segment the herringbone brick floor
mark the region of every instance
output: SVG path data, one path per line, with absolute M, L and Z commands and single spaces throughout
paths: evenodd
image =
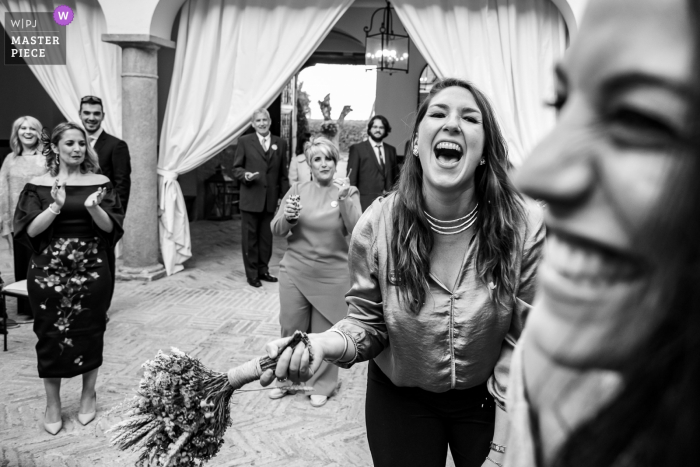
M 191 224 L 193 255 L 185 271 L 153 283 L 118 282 L 110 313 L 111 319 L 105 339 L 104 363 L 97 382 L 98 412 L 96 421 L 85 427 L 77 423 L 81 378 L 63 380 L 62 392 L 64 428 L 57 436 L 51 436 L 42 429 L 45 393 L 36 371 L 35 338 L 30 323 L 9 331 L 9 352 L 0 352 L 0 467 L 79 467 L 132 465 L 137 454 L 119 452 L 110 446 L 105 430 L 121 419 L 119 415 L 106 412 L 133 395 L 141 376 L 141 364 L 161 350 L 174 346 L 199 358 L 209 367 L 223 371 L 262 353 L 265 342 L 279 335 L 277 284 L 265 283 L 262 289 L 251 288 L 246 284 L 240 252 L 240 221 L 218 222 L 202 221 Z M 370 466 L 371 462 L 364 426 L 364 398 L 366 383 L 366 364 L 359 364 L 348 370 L 340 370 L 340 391 L 322 408 L 313 408 L 305 395 L 288 396 L 273 402 L 257 383 L 249 384 L 232 398 L 233 426 L 226 432 L 225 443 L 218 456 L 207 465 L 214 466 L 277 466 L 296 467 L 319 466 Z M 0 267 L 5 280 L 11 279 L 12 259 L 4 243 L 0 249 Z M 286 242 L 276 238 L 271 270 L 275 274 Z M 10 317 L 22 320 L 16 315 L 14 300 L 8 299 Z

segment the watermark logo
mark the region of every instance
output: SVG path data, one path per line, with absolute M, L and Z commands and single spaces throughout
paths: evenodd
M 53 16 L 54 20 L 58 25 L 65 26 L 69 25 L 73 20 L 74 14 L 71 8 L 65 5 L 57 6 L 54 11 Z
M 58 19 L 68 25 L 74 18 L 73 12 L 69 8 L 62 10 L 59 6 L 55 12 L 36 13 L 14 12 L 5 12 L 5 65 L 66 65 L 66 28 L 53 18 L 57 11 L 62 14 Z

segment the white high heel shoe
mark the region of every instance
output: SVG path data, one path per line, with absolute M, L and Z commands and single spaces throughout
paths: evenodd
M 62 428 L 63 422 L 62 424 L 62 419 L 57 422 L 53 423 L 47 423 L 46 420 L 46 414 L 48 410 L 48 406 L 45 411 L 45 415 L 43 424 L 45 431 L 46 431 L 50 434 L 55 436 Z
M 93 421 L 96 417 L 96 392 L 94 396 L 95 400 L 95 410 L 89 413 L 78 413 L 78 421 L 84 426 L 88 424 Z

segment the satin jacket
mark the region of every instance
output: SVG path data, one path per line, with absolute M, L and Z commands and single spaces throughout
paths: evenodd
M 491 298 L 491 289 L 478 278 L 476 267 L 476 239 L 469 245 L 454 290 L 450 291 L 431 273 L 427 280 L 429 288 L 423 308 L 416 315 L 402 308 L 395 284 L 401 280 L 395 273 L 390 255 L 390 240 L 392 236 L 392 211 L 396 193 L 375 201 L 359 220 L 353 232 L 349 253 L 351 288 L 346 297 L 348 312 L 346 317 L 334 326 L 349 335 L 355 343 L 358 357 L 349 364 L 338 364 L 343 367 L 374 358 L 377 364 L 396 386 L 421 388 L 433 392 L 470 388 L 488 381 L 488 388 L 499 406 L 505 410 L 505 394 L 513 348 L 522 331 L 529 307 L 534 297 L 536 272 L 545 237 L 542 209 L 533 200 L 525 203 L 526 221 L 519 228 L 520 239 L 515 266 L 515 295 L 498 308 Z

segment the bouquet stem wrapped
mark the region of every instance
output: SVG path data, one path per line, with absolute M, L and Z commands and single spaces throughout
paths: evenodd
M 258 380 L 264 371 L 276 368 L 277 358 L 258 357 L 224 373 L 213 371 L 207 368 L 198 360 L 176 349 L 172 349 L 171 355 L 159 351 L 155 358 L 144 363 L 145 372 L 140 384 L 137 397 L 130 403 L 129 418 L 107 430 L 114 434 L 110 442 L 121 450 L 131 449 L 141 452 L 135 466 L 154 466 L 201 465 L 215 456 L 223 443 L 224 432 L 231 424 L 229 405 L 232 395 L 245 384 Z M 305 333 L 297 331 L 286 347 L 293 347 L 302 342 L 312 351 Z M 308 390 L 312 388 L 300 387 L 293 389 Z

